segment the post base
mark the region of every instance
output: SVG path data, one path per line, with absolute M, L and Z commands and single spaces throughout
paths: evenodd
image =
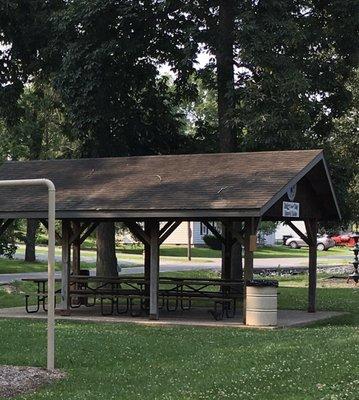
M 149 314 L 149 319 L 152 320 L 158 320 L 159 318 L 158 314 Z

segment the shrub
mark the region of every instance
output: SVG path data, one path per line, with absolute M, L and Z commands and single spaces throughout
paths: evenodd
M 215 236 L 211 235 L 205 235 L 204 234 L 203 239 L 206 245 L 210 248 L 214 250 L 221 250 L 222 248 L 222 244 Z

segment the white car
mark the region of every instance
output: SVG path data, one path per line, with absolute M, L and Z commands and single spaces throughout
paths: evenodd
M 320 251 L 325 251 L 332 247 L 336 245 L 335 241 L 333 239 L 326 235 L 322 236 L 318 236 L 317 239 L 317 249 Z M 285 244 L 287 244 L 285 245 L 294 249 L 299 249 L 299 248 L 308 246 L 304 241 L 304 240 L 297 236 L 296 237 L 292 237 L 287 239 Z

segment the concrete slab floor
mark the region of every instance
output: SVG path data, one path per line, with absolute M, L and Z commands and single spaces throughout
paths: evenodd
M 57 315 L 55 320 L 103 323 L 130 323 L 157 326 L 176 326 L 209 327 L 255 328 L 243 324 L 242 320 L 242 316 L 239 312 L 234 318 L 225 318 L 222 320 L 216 321 L 207 309 L 194 308 L 189 311 L 180 311 L 170 312 L 161 310 L 159 320 L 151 320 L 145 315 L 134 317 L 127 314 L 108 316 L 102 316 L 99 307 L 83 307 L 71 310 L 71 316 L 63 316 Z M 320 311 L 313 313 L 307 313 L 306 311 L 292 310 L 278 310 L 278 325 L 275 327 L 254 327 L 261 329 L 271 329 L 295 327 L 308 325 L 320 321 L 346 314 L 342 312 Z M 43 310 L 33 314 L 26 313 L 24 307 L 8 308 L 0 309 L 0 318 L 41 319 L 46 319 L 47 315 Z

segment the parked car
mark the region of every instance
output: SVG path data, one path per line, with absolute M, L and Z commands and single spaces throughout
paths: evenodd
M 317 249 L 320 251 L 325 251 L 332 247 L 336 245 L 334 240 L 325 234 L 324 236 L 318 236 L 317 239 Z M 286 241 L 286 246 L 288 246 L 294 249 L 299 249 L 299 248 L 308 246 L 304 241 L 304 240 L 297 236 L 289 238 Z
M 350 247 L 355 246 L 359 239 L 359 235 L 357 232 L 356 234 L 352 233 L 348 233 L 348 234 L 335 235 L 331 237 L 335 242 L 337 246 L 346 246 Z

